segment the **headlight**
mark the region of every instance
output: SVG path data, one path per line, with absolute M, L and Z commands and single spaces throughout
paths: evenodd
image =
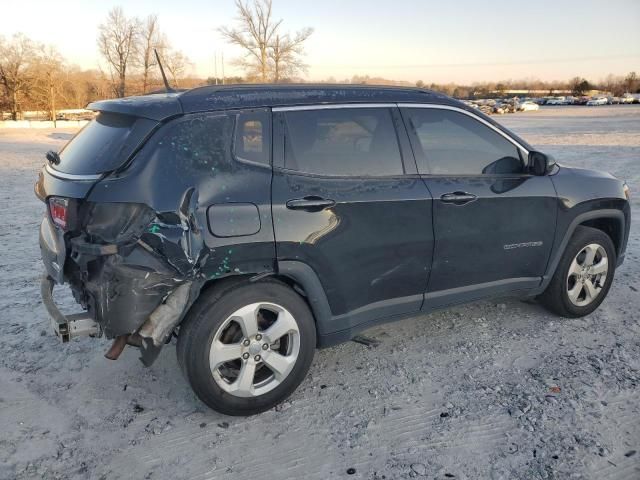
M 625 183 L 623 186 L 623 190 L 626 197 L 628 201 L 630 201 L 631 193 L 630 195 L 630 190 L 629 186 Z

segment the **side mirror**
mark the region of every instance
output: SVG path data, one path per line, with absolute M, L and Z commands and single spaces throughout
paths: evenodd
M 553 158 L 541 152 L 535 151 L 530 151 L 528 161 L 530 171 L 533 175 L 540 176 L 546 175 L 549 170 L 555 163 Z

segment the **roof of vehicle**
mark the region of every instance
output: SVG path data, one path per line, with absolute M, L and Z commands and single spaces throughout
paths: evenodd
M 367 85 L 290 84 L 278 85 L 249 85 L 217 86 L 211 86 L 196 88 L 185 92 L 180 95 L 180 101 L 186 111 L 214 110 L 232 108 L 276 107 L 316 104 L 357 103 L 391 103 L 400 102 L 415 103 L 420 102 L 457 103 L 447 96 L 427 90 L 417 88 Z
M 274 85 L 246 84 L 241 85 L 206 86 L 180 92 L 160 93 L 93 102 L 87 108 L 92 110 L 134 115 L 157 120 L 161 120 L 178 114 L 218 110 L 322 104 L 355 103 L 436 103 L 460 106 L 460 102 L 441 94 L 429 90 L 407 87 L 363 85 L 294 84 Z
M 426 103 L 453 106 L 471 112 L 505 132 L 530 151 L 531 147 L 522 139 L 476 109 L 450 97 L 430 90 L 408 87 L 365 85 L 295 84 L 244 84 L 240 85 L 206 86 L 183 91 L 159 93 L 93 102 L 86 107 L 91 110 L 137 116 L 159 121 L 185 113 L 268 107 L 280 107 L 324 104 L 395 103 Z

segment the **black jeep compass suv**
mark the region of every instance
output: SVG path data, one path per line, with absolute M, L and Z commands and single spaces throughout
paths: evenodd
M 292 393 L 309 369 L 316 348 L 343 342 L 374 324 L 497 295 L 538 297 L 549 309 L 567 318 L 589 314 L 605 299 L 617 267 L 623 260 L 631 221 L 627 185 L 608 174 L 561 166 L 480 112 L 439 93 L 409 88 L 311 85 L 249 86 L 212 87 L 97 102 L 89 106 L 98 115 L 58 153 L 50 151 L 34 190 L 48 208 L 39 233 L 45 268 L 41 292 L 56 333 L 65 341 L 81 334 L 115 339 L 106 357 L 116 359 L 127 343 L 140 348 L 142 361 L 149 366 L 172 336 L 177 336 L 177 358 L 195 393 L 209 406 L 226 414 L 243 415 L 265 411 Z M 67 283 L 83 312 L 64 316 L 52 300 L 53 285 Z

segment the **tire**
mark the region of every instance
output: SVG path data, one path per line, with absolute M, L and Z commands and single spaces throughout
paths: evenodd
M 583 226 L 578 226 L 568 244 L 551 281 L 540 297 L 541 303 L 549 310 L 563 317 L 576 318 L 590 314 L 600 305 L 608 293 L 613 280 L 616 263 L 616 252 L 611 238 L 601 230 Z M 592 268 L 586 271 L 581 268 L 588 263 L 588 254 L 594 250 L 594 244 L 603 250 L 596 248 L 595 263 Z M 606 254 L 606 270 L 604 278 L 601 274 L 591 275 L 590 273 L 603 270 L 602 264 L 597 260 L 603 258 Z M 582 278 L 588 279 L 583 283 Z
M 275 280 L 265 280 L 254 283 L 226 282 L 203 292 L 186 317 L 179 330 L 177 356 L 184 375 L 195 393 L 207 406 L 221 413 L 234 416 L 251 415 L 266 411 L 285 399 L 294 391 L 306 376 L 314 356 L 316 344 L 315 322 L 312 313 L 302 297 L 285 284 Z M 281 331 L 287 332 L 273 339 Z

